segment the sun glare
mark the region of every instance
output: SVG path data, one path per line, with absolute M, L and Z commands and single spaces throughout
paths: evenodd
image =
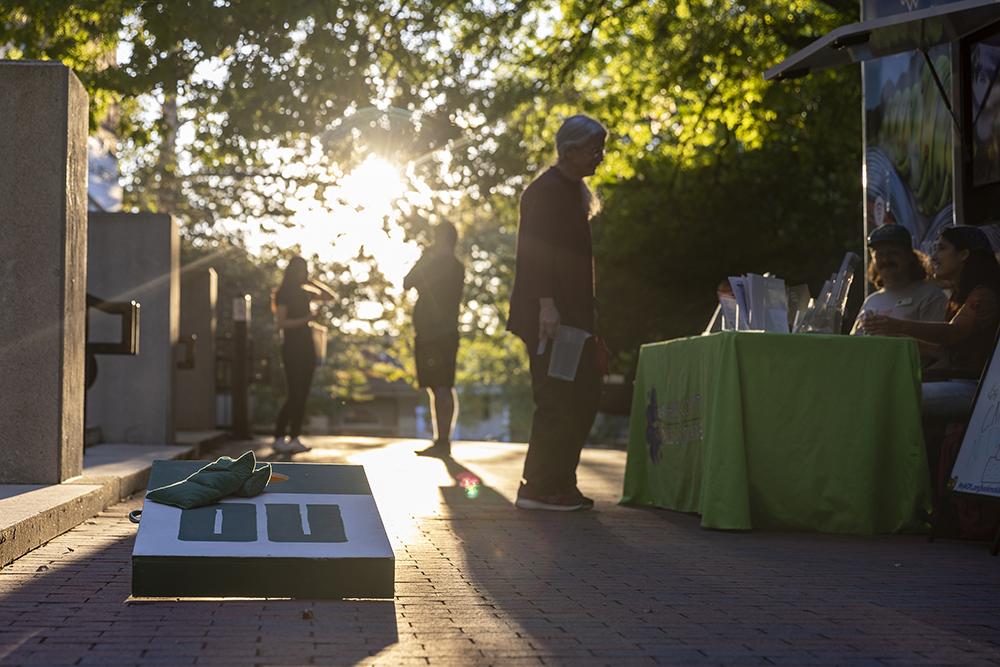
M 408 194 L 412 187 L 393 163 L 375 155 L 370 155 L 334 187 L 327 188 L 321 202 L 312 199 L 300 202 L 290 228 L 279 232 L 276 241 L 284 247 L 300 246 L 304 255 L 317 254 L 321 260 L 351 263 L 363 246 L 365 254 L 373 256 L 381 272 L 397 287 L 401 287 L 403 277 L 419 256 L 420 250 L 414 242 L 407 242 L 403 230 L 396 221 L 394 202 Z
M 331 199 L 330 195 L 349 205 L 366 210 L 380 217 L 390 213 L 392 202 L 404 193 L 405 185 L 398 169 L 386 160 L 375 155 L 371 155 L 344 178 L 339 188 L 328 194 L 327 199 Z

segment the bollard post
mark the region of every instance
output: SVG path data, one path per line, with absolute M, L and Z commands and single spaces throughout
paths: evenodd
M 18 484 L 56 485 L 82 473 L 83 456 L 87 261 L 87 143 L 88 95 L 73 72 L 57 62 L 0 60 L 0 152 L 4 164 L 0 171 L 0 304 L 0 472 L 0 485 Z M 0 38 L 3 53 L 9 38 Z
M 250 360 L 249 345 L 249 330 L 251 315 L 251 296 L 247 294 L 240 298 L 233 299 L 233 348 L 232 371 L 232 423 L 234 436 L 239 439 L 247 439 L 251 438 L 249 407 Z

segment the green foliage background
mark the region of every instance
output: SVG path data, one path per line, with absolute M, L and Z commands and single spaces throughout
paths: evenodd
M 414 239 L 425 240 L 430 224 L 447 217 L 461 229 L 461 252 L 469 269 L 459 381 L 469 390 L 496 384 L 519 406 L 528 401 L 524 351 L 502 331 L 512 276 L 518 193 L 554 156 L 552 139 L 562 117 L 583 111 L 605 122 L 611 133 L 606 160 L 593 182 L 605 206 L 594 224 L 601 325 L 616 353 L 616 370 L 628 374 L 641 343 L 700 332 L 712 312 L 718 280 L 733 273 L 772 271 L 792 283 L 810 282 L 814 291 L 847 250 L 861 250 L 861 86 L 857 68 L 823 72 L 792 82 L 764 83 L 762 71 L 838 25 L 857 20 L 857 3 L 838 0 L 670 0 L 485 1 L 399 0 L 276 3 L 269 0 L 92 0 L 72 3 L 37 0 L 0 6 L 0 56 L 59 59 L 75 69 L 92 95 L 92 123 L 117 133 L 129 207 L 170 211 L 183 221 L 188 260 L 214 253 L 223 285 L 254 285 L 258 340 L 273 340 L 265 306 L 283 248 L 247 262 L 239 237 L 224 238 L 212 224 L 225 218 L 273 227 L 287 223 L 290 197 L 317 196 L 372 150 L 411 169 L 437 195 L 429 207 L 399 202 L 398 218 Z M 408 334 L 403 304 L 385 295 L 385 279 L 376 271 L 356 280 L 345 267 L 319 266 L 320 273 L 344 295 L 329 316 L 334 324 L 352 319 L 359 294 L 385 301 L 388 336 L 342 336 L 336 340 L 338 365 L 322 379 L 330 397 L 362 392 L 361 370 L 371 370 L 365 350 L 388 349 L 412 370 L 407 346 L 394 341 Z M 389 377 L 409 377 L 409 370 L 383 369 Z M 128 58 L 117 64 L 113 53 L 124 45 Z

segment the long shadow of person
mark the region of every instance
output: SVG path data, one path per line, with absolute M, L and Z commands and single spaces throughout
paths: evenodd
M 515 509 L 509 499 L 483 481 L 497 466 L 496 458 L 466 465 L 450 460 L 444 461 L 451 485 L 439 487 L 447 519 L 421 522 L 429 559 L 416 559 L 421 574 L 434 590 L 435 616 L 469 632 L 486 662 L 500 663 L 509 658 L 539 658 L 547 664 L 628 664 L 652 660 L 672 664 L 747 664 L 766 654 L 791 662 L 802 660 L 800 641 L 826 651 L 842 650 L 848 638 L 870 634 L 868 645 L 852 650 L 852 661 L 909 653 L 909 645 L 895 646 L 883 627 L 887 613 L 895 619 L 892 636 L 929 638 L 941 645 L 956 639 L 956 622 L 970 605 L 988 607 L 990 588 L 953 587 L 927 604 L 926 591 L 941 580 L 942 572 L 975 570 L 983 581 L 994 582 L 1000 575 L 983 565 L 982 556 L 948 549 L 921 552 L 926 564 L 901 566 L 920 539 L 765 532 L 736 533 L 701 529 L 696 517 L 668 511 L 627 509 L 607 502 L 608 492 L 599 495 L 595 512 L 534 512 Z M 978 657 L 992 651 L 998 633 L 991 625 L 961 631 Z M 591 456 L 581 464 L 589 487 L 597 480 L 586 468 L 602 459 Z M 612 470 L 598 465 L 600 477 L 614 475 Z
M 587 512 L 554 512 L 517 510 L 507 498 L 484 483 L 478 474 L 453 459 L 445 459 L 444 463 L 455 485 L 440 490 L 451 520 L 445 523 L 464 553 L 455 555 L 463 565 L 460 574 L 484 602 L 492 607 L 500 621 L 515 631 L 518 641 L 544 661 L 567 662 L 604 657 L 610 663 L 620 659 L 667 658 L 684 662 L 704 660 L 706 656 L 663 631 L 664 624 L 682 624 L 688 622 L 676 608 L 671 580 L 677 578 L 671 557 L 665 549 L 651 555 L 634 546 L 628 533 L 644 529 L 633 523 L 615 527 L 611 513 L 599 509 Z M 490 659 L 489 647 L 481 648 Z

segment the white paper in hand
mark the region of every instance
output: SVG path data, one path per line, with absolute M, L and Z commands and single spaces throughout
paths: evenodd
M 592 335 L 588 331 L 563 325 L 559 325 L 553 343 L 548 372 L 549 377 L 570 381 L 574 381 L 585 342 Z

